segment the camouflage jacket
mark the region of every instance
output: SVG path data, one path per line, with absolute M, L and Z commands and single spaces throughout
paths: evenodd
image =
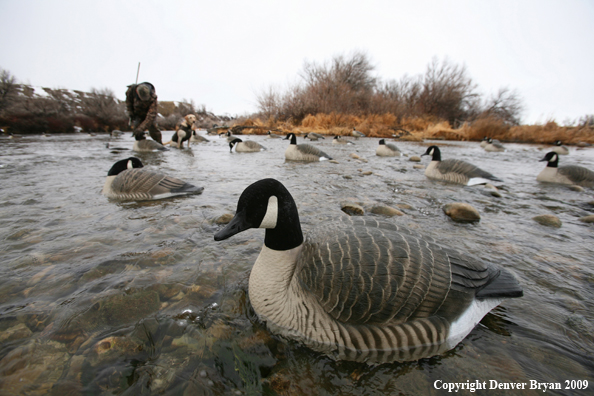
M 144 82 L 141 84 L 146 84 L 150 86 L 151 92 L 151 99 L 148 101 L 141 100 L 136 91 L 137 84 L 133 84 L 129 85 L 126 94 L 126 106 L 131 121 L 131 125 L 135 131 L 144 131 L 148 129 L 150 125 L 154 124 L 158 113 L 158 102 L 156 92 L 154 86 L 150 83 Z

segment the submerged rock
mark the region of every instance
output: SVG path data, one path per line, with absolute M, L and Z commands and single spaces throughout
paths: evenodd
M 581 221 L 587 223 L 594 223 L 594 215 L 589 215 L 587 216 L 585 216 L 578 219 Z
M 215 223 L 220 225 L 227 224 L 233 219 L 234 215 L 230 213 L 225 213 L 227 214 L 224 214 L 215 219 Z
M 444 213 L 449 216 L 452 220 L 457 222 L 464 223 L 476 222 L 480 221 L 480 215 L 478 211 L 473 207 L 469 204 L 456 202 L 457 203 L 452 203 L 446 204 L 443 208 Z
M 364 215 L 364 211 L 363 207 L 362 207 L 356 203 L 348 201 L 346 201 L 341 203 L 341 210 L 351 216 L 360 216 Z
M 405 214 L 404 213 L 397 209 L 387 206 L 386 206 L 377 205 L 372 207 L 370 211 L 375 214 L 382 215 L 390 217 L 395 216 L 402 216 Z
M 534 220 L 540 224 L 544 226 L 559 228 L 562 226 L 562 223 L 558 217 L 553 215 L 547 214 L 543 215 L 539 215 L 532 218 Z
M 416 156 L 413 156 L 409 157 L 409 161 L 416 162 L 421 162 L 421 158 L 420 157 L 415 155 Z

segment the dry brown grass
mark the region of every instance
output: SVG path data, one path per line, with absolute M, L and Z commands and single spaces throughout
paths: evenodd
M 391 138 L 394 134 L 398 134 L 400 140 L 417 141 L 428 139 L 468 141 L 480 141 L 486 136 L 506 142 L 521 142 L 528 143 L 551 144 L 560 139 L 565 144 L 573 145 L 583 142 L 594 144 L 594 129 L 590 127 L 567 127 L 559 126 L 555 121 L 550 121 L 543 125 L 524 125 L 511 127 L 496 118 L 487 117 L 476 120 L 471 123 L 464 123 L 460 128 L 454 129 L 447 121 L 439 120 L 429 117 L 412 117 L 399 120 L 392 113 L 358 116 L 332 113 L 311 115 L 307 115 L 299 125 L 294 125 L 290 122 L 279 122 L 271 118 L 264 120 L 253 118 L 242 120 L 239 124 L 256 126 L 260 128 L 242 130 L 244 134 L 266 134 L 268 129 L 272 130 L 276 133 L 287 133 L 292 132 L 298 134 L 313 132 L 328 135 L 337 135 L 350 136 L 353 128 L 365 133 L 368 137 Z

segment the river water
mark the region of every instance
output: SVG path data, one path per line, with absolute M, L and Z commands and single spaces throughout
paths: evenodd
M 474 142 L 439 142 L 443 158 L 465 159 L 505 180 L 497 184 L 502 197 L 494 197 L 483 187 L 466 187 L 429 181 L 408 157 L 388 158 L 374 156 L 379 139 L 363 138 L 348 146 L 332 145 L 330 139 L 312 143 L 334 157 L 338 163 L 286 163 L 283 155 L 289 141 L 258 136 L 244 137 L 261 143 L 269 150 L 258 153 L 231 153 L 224 139 L 209 136 L 210 142 L 159 153 L 133 153 L 130 133 L 114 140 L 105 135 L 74 134 L 0 139 L 0 395 L 66 394 L 70 395 L 155 394 L 178 395 L 302 394 L 319 395 L 439 395 L 449 393 L 442 388 L 449 383 L 484 384 L 487 394 L 542 394 L 543 390 L 530 390 L 531 383 L 555 383 L 572 389 L 548 390 L 547 394 L 594 394 L 594 228 L 578 219 L 594 213 L 593 190 L 577 191 L 561 186 L 536 183 L 546 149 L 535 145 L 509 144 L 505 153 L 487 153 Z M 297 344 L 271 335 L 256 317 L 247 300 L 247 277 L 263 243 L 264 230 L 249 230 L 221 243 L 213 240 L 221 216 L 234 213 L 239 195 L 248 184 L 269 176 L 282 181 L 297 201 L 304 233 L 329 215 L 342 216 L 341 201 L 354 200 L 367 210 L 377 204 L 399 208 L 404 214 L 387 219 L 411 228 L 512 271 L 524 287 L 524 298 L 503 301 L 456 348 L 442 355 L 413 362 L 377 365 L 337 362 Z M 135 154 L 148 166 L 205 188 L 201 195 L 152 202 L 120 203 L 110 201 L 100 194 L 108 170 L 114 162 Z M 457 224 L 443 213 L 442 207 L 449 202 L 468 202 L 481 213 L 480 223 Z M 594 170 L 594 149 L 572 150 L 570 155 L 561 157 L 561 164 L 576 164 Z M 423 154 L 430 142 L 394 142 L 409 156 Z M 555 214 L 562 222 L 560 229 L 540 225 L 531 218 L 543 214 Z M 524 390 L 488 389 L 512 383 L 526 383 Z M 172 134 L 164 131 L 164 141 Z

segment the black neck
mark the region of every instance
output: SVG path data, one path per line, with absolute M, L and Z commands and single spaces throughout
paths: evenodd
M 292 249 L 302 244 L 304 239 L 301 227 L 297 208 L 295 202 L 287 191 L 288 196 L 281 194 L 277 194 L 278 204 L 278 214 L 276 227 L 272 229 L 266 229 L 265 236 L 265 245 L 269 248 L 274 250 L 283 251 Z

